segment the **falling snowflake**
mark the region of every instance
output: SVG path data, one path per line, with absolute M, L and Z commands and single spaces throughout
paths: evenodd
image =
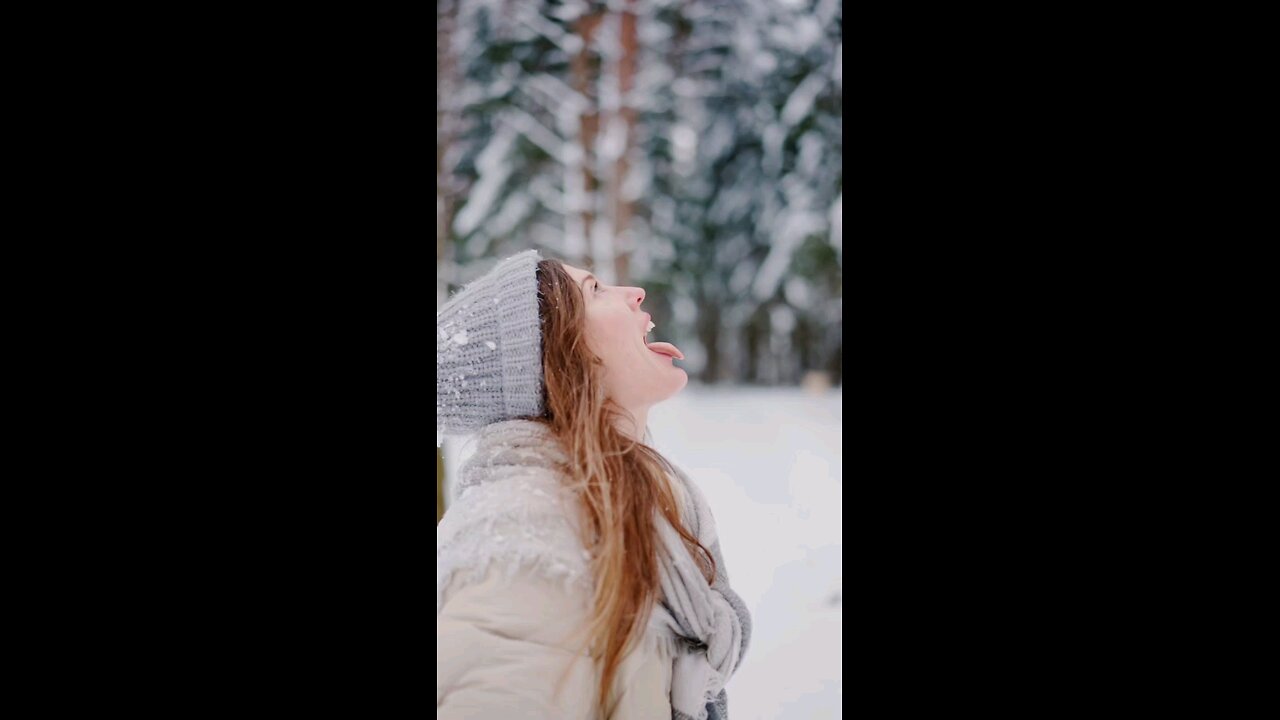
M 466 345 L 469 340 L 466 331 L 462 330 L 452 336 L 451 341 L 452 342 L 458 345 Z
M 491 350 L 495 350 L 496 349 L 496 345 L 494 342 L 490 341 L 485 341 L 485 345 Z

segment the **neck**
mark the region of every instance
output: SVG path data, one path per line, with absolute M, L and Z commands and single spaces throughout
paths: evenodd
M 640 442 L 644 441 L 644 434 L 647 424 L 648 407 L 640 408 L 626 408 L 617 419 L 616 428 L 626 436 Z

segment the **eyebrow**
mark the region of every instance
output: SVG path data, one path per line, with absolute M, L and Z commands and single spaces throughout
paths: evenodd
M 581 287 L 585 288 L 585 283 L 589 280 L 596 279 L 594 275 L 588 274 L 583 280 L 580 284 Z

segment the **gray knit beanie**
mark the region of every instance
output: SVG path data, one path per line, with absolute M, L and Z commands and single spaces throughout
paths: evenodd
M 437 313 L 437 434 L 466 434 L 497 421 L 542 414 L 542 391 L 541 341 L 536 268 L 540 258 L 534 249 L 509 257 L 451 297 Z

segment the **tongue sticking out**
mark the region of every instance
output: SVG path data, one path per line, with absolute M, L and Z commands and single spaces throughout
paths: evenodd
M 648 349 L 654 352 L 674 358 L 683 360 L 684 356 L 679 349 L 670 343 L 662 342 L 653 342 L 647 344 Z

